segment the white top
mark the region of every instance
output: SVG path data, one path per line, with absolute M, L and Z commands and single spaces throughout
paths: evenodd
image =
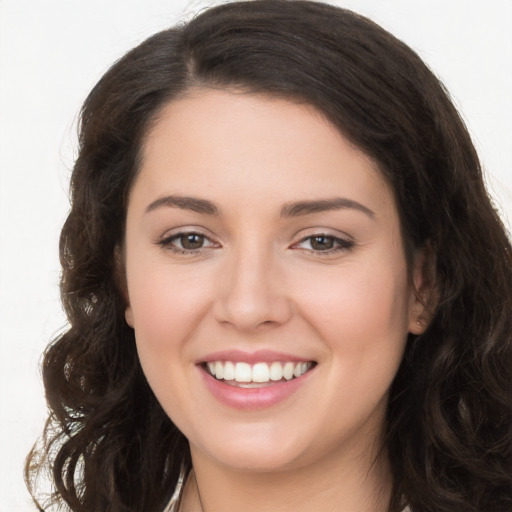
M 163 512 L 178 512 L 180 505 L 186 477 L 185 470 L 183 466 L 181 468 L 179 477 L 173 494 L 169 502 Z
M 177 484 L 174 492 L 171 499 L 166 507 L 163 512 L 179 512 L 180 505 L 185 482 L 186 478 L 185 471 L 184 467 L 182 466 Z M 411 512 L 410 508 L 407 505 L 402 512 Z

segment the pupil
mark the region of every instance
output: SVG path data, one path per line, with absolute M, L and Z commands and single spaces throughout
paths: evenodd
M 334 241 L 333 241 L 332 237 L 322 236 L 313 237 L 313 238 L 311 242 L 311 245 L 313 249 L 322 250 L 328 250 L 332 248 L 333 248 Z
M 202 247 L 205 238 L 201 235 L 195 234 L 189 234 L 181 237 L 181 243 L 183 248 L 192 250 L 197 249 Z

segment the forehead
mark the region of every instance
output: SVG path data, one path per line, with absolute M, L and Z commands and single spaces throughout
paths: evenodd
M 348 141 L 318 110 L 307 104 L 242 92 L 201 89 L 194 91 L 164 106 L 148 132 L 142 148 L 142 166 L 135 185 L 154 195 L 164 193 L 191 194 L 202 196 L 218 195 L 218 199 L 233 201 L 237 197 L 242 208 L 262 198 L 268 203 L 315 198 L 324 198 L 347 193 L 354 199 L 366 200 L 383 207 L 394 207 L 391 191 L 374 161 Z

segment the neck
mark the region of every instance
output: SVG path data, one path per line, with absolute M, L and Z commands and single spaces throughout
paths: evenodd
M 315 509 L 324 512 L 384 512 L 388 510 L 392 484 L 390 472 L 386 457 L 382 456 L 377 459 L 360 456 L 344 463 L 336 452 L 327 461 L 323 458 L 322 465 L 315 464 L 272 472 L 254 472 L 232 469 L 218 464 L 192 450 L 194 469 L 189 476 L 184 492 L 181 512 L 222 512 L 228 510 L 236 510 L 240 512 L 260 512 L 265 509 L 275 512 L 310 512 Z

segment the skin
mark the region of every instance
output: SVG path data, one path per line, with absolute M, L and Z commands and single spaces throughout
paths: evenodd
M 336 128 L 310 106 L 236 91 L 196 90 L 164 107 L 146 138 L 141 169 L 129 196 L 124 253 L 127 289 L 126 321 L 134 328 L 142 368 L 161 405 L 190 442 L 194 471 L 187 483 L 181 510 L 206 511 L 377 511 L 386 509 L 391 483 L 385 452 L 379 451 L 389 388 L 401 361 L 408 333 L 420 334 L 424 328 L 418 320 L 424 312 L 413 289 L 422 287 L 421 254 L 415 257 L 411 273 L 407 267 L 396 206 L 391 189 L 372 160 L 346 140 Z M 199 362 L 212 352 L 235 349 L 248 353 L 258 350 L 277 350 L 317 363 L 296 392 L 270 407 L 255 410 L 237 409 L 219 402 L 206 387 Z M 291 202 L 348 198 L 341 207 L 290 213 Z M 191 203 L 161 198 L 190 197 L 210 201 L 217 213 L 190 210 Z M 198 251 L 183 250 L 183 232 L 200 234 Z

